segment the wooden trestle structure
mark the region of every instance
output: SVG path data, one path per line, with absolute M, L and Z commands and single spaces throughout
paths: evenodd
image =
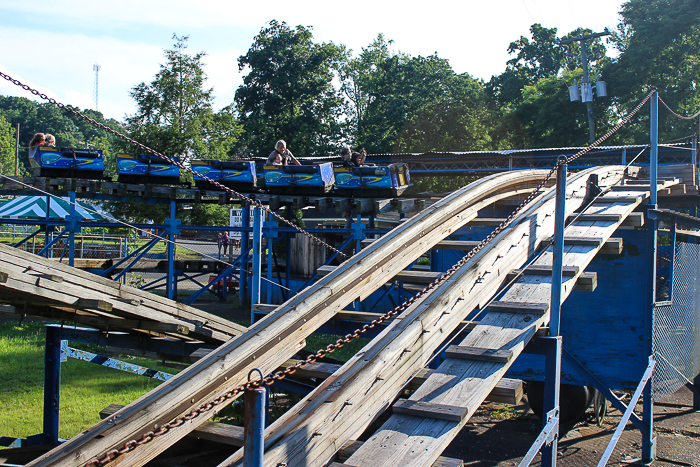
M 265 431 L 265 466 L 326 466 L 390 406 L 393 414 L 365 444 L 354 446 L 344 466 L 433 466 L 444 449 L 493 390 L 532 337 L 548 325 L 552 262 L 551 246 L 530 266 L 525 264 L 554 234 L 554 191 L 550 184 L 491 242 L 444 283 L 412 304 L 354 357 L 331 374 L 325 381 Z M 97 326 L 106 323 L 136 332 L 158 332 L 162 335 L 224 343 L 173 378 L 127 406 L 107 412 L 105 419 L 32 462 L 31 466 L 81 466 L 179 416 L 246 382 L 251 369 L 258 368 L 267 375 L 287 362 L 304 344 L 304 339 L 354 301 L 364 299 L 411 264 L 419 256 L 474 219 L 480 210 L 498 201 L 530 193 L 548 172 L 543 170 L 526 170 L 485 177 L 428 207 L 327 274 L 248 329 L 185 306 L 6 247 L 0 247 L 0 301 L 16 304 L 29 303 L 23 312 L 52 310 L 55 316 Z M 649 195 L 651 187 L 629 181 L 638 170 L 611 166 L 584 170 L 571 176 L 567 186 L 566 214 L 572 216 L 591 201 L 591 179 L 606 193 L 568 226 L 565 243 L 562 303 L 584 276 L 585 268 L 623 222 L 640 219 L 630 215 Z M 226 402 L 119 457 L 114 465 L 144 465 L 191 432 L 203 429 L 209 418 L 226 406 Z M 482 307 L 485 312 L 462 341 L 446 349 L 447 359 L 427 376 L 409 399 L 396 399 L 403 388 L 420 373 L 448 336 L 459 330 L 468 314 Z M 242 465 L 242 449 L 232 454 L 222 465 Z M 682 180 L 668 178 L 657 189 L 678 185 Z M 229 446 L 241 446 L 234 434 Z M 501 299 L 491 301 L 498 291 Z

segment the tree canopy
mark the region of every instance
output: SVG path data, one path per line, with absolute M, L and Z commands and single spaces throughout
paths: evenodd
M 290 149 L 299 156 L 319 156 L 330 155 L 340 146 L 339 141 L 343 140 L 342 121 L 343 103 L 339 92 L 333 85 L 334 69 L 343 56 L 343 49 L 331 43 L 314 44 L 311 29 L 301 26 L 293 28 L 286 23 L 272 20 L 255 38 L 253 44 L 246 54 L 238 58 L 239 69 L 248 71 L 236 93 L 235 100 L 245 132 L 245 156 L 267 157 L 277 140 L 284 139 Z

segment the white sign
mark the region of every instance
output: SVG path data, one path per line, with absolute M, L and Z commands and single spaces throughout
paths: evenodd
M 230 209 L 230 226 L 235 227 L 242 227 L 242 209 Z M 230 237 L 232 238 L 241 239 L 241 231 L 230 231 Z

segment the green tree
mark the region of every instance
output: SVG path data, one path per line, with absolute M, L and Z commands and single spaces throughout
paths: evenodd
M 399 152 L 452 151 L 456 152 L 501 149 L 509 147 L 509 140 L 506 129 L 499 123 L 500 112 L 492 104 L 485 94 L 483 84 L 466 75 L 455 77 L 450 92 L 436 98 L 415 111 L 407 120 L 397 138 L 395 149 Z
M 342 136 L 341 116 L 343 112 L 343 102 L 338 90 L 333 85 L 334 71 L 345 54 L 344 49 L 332 43 L 314 44 L 311 29 L 301 26 L 292 29 L 286 23 L 273 20 L 256 37 L 248 52 L 238 59 L 239 69 L 248 71 L 236 93 L 235 99 L 245 131 L 246 156 L 267 157 L 277 140 L 284 139 L 296 156 L 317 156 L 330 155 L 334 153 Z
M 240 129 L 236 123 L 233 111 L 229 107 L 216 114 L 213 109 L 213 90 L 204 88 L 206 77 L 202 61 L 206 54 L 202 52 L 192 55 L 186 53 L 188 36 L 180 37 L 173 35 L 176 42 L 173 49 L 164 51 L 166 60 L 150 84 L 141 83 L 132 88 L 130 94 L 137 104 L 137 112 L 126 119 L 126 127 L 130 136 L 141 143 L 168 156 L 175 157 L 184 163 L 193 158 L 225 158 L 232 149 L 240 133 Z M 125 147 L 129 152 L 137 152 L 135 148 Z
M 4 117 L 0 114 L 0 174 L 12 176 L 15 174 L 15 131 Z
M 401 133 L 409 120 L 428 105 L 446 96 L 453 96 L 463 88 L 464 82 L 472 78 L 456 75 L 447 60 L 440 58 L 436 55 L 412 57 L 405 54 L 397 54 L 376 64 L 376 68 L 365 81 L 366 92 L 371 98 L 368 103 L 366 113 L 359 123 L 358 145 L 371 148 L 371 152 L 390 152 L 395 150 Z
M 652 88 L 658 89 L 660 97 L 672 108 L 682 114 L 691 114 L 700 109 L 700 93 L 698 89 L 700 77 L 700 29 L 697 25 L 700 20 L 700 0 L 631 0 L 623 4 L 620 14 L 621 20 L 617 31 L 613 36 L 613 43 L 621 53 L 606 70 L 603 76 L 608 83 L 609 89 L 618 117 L 631 111 Z M 660 138 L 668 140 L 684 137 L 697 131 L 696 123 L 665 116 L 664 111 L 660 109 L 659 132 Z M 637 125 L 628 125 L 619 132 L 618 141 L 648 141 L 648 111 L 642 111 L 634 121 Z
M 371 92 L 371 81 L 379 66 L 391 57 L 389 47 L 394 41 L 386 40 L 383 35 L 379 34 L 368 47 L 363 47 L 358 57 L 351 58 L 348 51 L 345 59 L 340 62 L 337 70 L 341 85 L 340 89 L 347 100 L 346 112 L 348 117 L 347 122 L 347 130 L 349 132 L 348 143 L 351 147 L 360 145 L 358 137 L 362 133 L 361 124 L 367 120 L 369 105 L 376 99 L 377 95 Z

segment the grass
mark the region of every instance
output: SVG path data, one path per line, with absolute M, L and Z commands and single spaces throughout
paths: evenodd
M 45 333 L 42 323 L 19 324 L 3 322 L 0 326 L 0 405 L 3 409 L 0 413 L 0 436 L 23 438 L 43 432 L 44 341 Z M 113 403 L 127 404 L 159 385 L 159 381 L 72 359 L 61 364 L 61 387 L 59 437 L 66 438 L 74 436 L 99 421 L 99 411 Z M 118 357 L 135 364 L 154 367 L 152 360 Z
M 31 323 L 19 325 L 15 323 L 0 323 L 0 406 L 4 408 L 0 413 L 0 436 L 24 438 L 43 432 L 43 407 L 45 323 Z M 61 388 L 59 436 L 67 439 L 90 427 L 99 421 L 99 411 L 113 403 L 125 405 L 135 400 L 161 383 L 159 381 L 69 358 L 67 362 L 61 364 Z M 370 341 L 366 338 L 359 338 L 332 353 L 328 357 L 345 362 Z M 313 334 L 307 338 L 306 350 L 314 352 L 336 341 L 340 336 L 325 334 Z M 242 423 L 242 405 L 238 402 L 225 410 L 214 419 L 227 423 Z M 151 360 L 122 356 L 115 358 L 155 369 L 155 362 Z M 300 398 L 289 393 L 279 408 L 277 416 Z M 101 353 L 105 350 L 87 344 L 68 343 L 73 347 Z M 171 369 L 165 369 L 169 373 L 177 372 Z

